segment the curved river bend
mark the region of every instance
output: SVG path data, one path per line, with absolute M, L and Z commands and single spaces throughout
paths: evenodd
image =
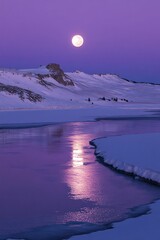
M 140 182 L 128 177 L 118 174 L 98 163 L 95 158 L 94 153 L 94 149 L 89 145 L 89 141 L 98 137 L 137 133 L 154 132 L 160 132 L 160 122 L 157 120 L 113 120 L 94 122 L 71 123 L 61 124 L 36 128 L 0 130 L 0 240 L 10 238 L 20 238 L 32 240 L 63 239 L 73 235 L 107 228 L 111 226 L 110 223 L 124 219 L 136 215 L 136 207 L 148 204 L 160 197 L 160 192 L 159 188 Z

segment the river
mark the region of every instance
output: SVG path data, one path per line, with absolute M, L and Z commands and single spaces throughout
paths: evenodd
M 139 133 L 145 133 L 160 132 L 160 121 L 155 119 L 128 119 L 124 120 L 104 120 L 96 122 L 77 122 L 53 125 L 34 128 L 14 129 L 0 129 L 0 239 L 15 238 L 32 240 L 63 239 L 76 234 L 80 234 L 110 227 L 112 222 L 119 221 L 137 214 L 137 207 L 148 204 L 159 198 L 160 198 L 160 188 L 133 179 L 133 178 L 119 174 L 96 161 L 94 154 L 94 149 L 89 145 L 89 141 L 98 137 Z

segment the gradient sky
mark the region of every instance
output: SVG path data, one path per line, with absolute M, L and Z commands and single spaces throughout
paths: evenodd
M 115 73 L 132 80 L 141 81 L 150 81 L 160 83 L 160 0 L 0 0 L 0 67 L 25 68 L 32 67 L 36 67 L 40 65 L 45 65 L 52 62 L 59 63 L 65 71 L 79 70 L 90 73 Z M 84 37 L 85 43 L 82 48 L 76 48 L 71 45 L 71 37 L 75 34 L 80 34 Z

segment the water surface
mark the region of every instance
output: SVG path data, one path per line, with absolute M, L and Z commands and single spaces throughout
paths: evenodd
M 159 188 L 140 182 L 128 177 L 118 174 L 96 162 L 94 154 L 94 149 L 89 145 L 89 141 L 98 137 L 148 132 L 160 132 L 160 121 L 156 120 L 113 120 L 94 122 L 71 123 L 61 124 L 36 128 L 0 130 L 0 239 L 4 239 L 8 237 L 14 237 L 25 238 L 33 240 L 48 239 L 52 236 L 52 239 L 61 239 L 76 234 L 103 228 L 111 222 L 121 220 L 133 214 L 133 208 L 142 205 L 147 204 L 160 197 L 160 192 Z

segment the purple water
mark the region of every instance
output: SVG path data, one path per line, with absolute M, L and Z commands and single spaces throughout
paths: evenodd
M 95 161 L 94 150 L 89 144 L 89 141 L 98 137 L 125 134 L 151 132 L 160 132 L 160 121 L 156 120 L 111 120 L 105 121 L 84 123 L 68 123 L 36 128 L 0 130 L 0 239 L 12 238 L 25 238 L 31 240 L 61 239 L 76 234 L 103 228 L 109 223 L 127 218 L 133 211 L 132 209 L 141 205 L 148 204 L 154 200 L 160 198 L 160 188 L 137 181 L 131 178 L 118 174 Z

